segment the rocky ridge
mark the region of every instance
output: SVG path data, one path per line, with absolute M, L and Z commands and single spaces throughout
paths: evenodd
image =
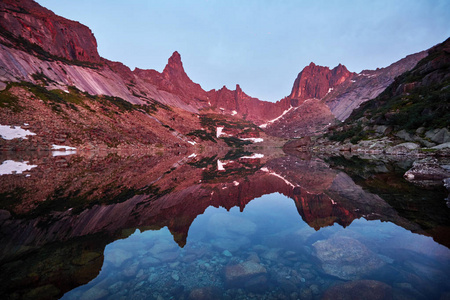
M 67 90 L 68 86 L 73 86 L 92 95 L 104 95 L 118 97 L 134 104 L 151 105 L 157 102 L 161 104 L 179 108 L 192 113 L 204 111 L 229 115 L 251 121 L 258 125 L 266 125 L 271 134 L 290 138 L 305 135 L 317 135 L 333 123 L 333 115 L 341 120 L 363 101 L 378 94 L 395 76 L 412 67 L 417 60 L 426 53 L 411 56 L 394 64 L 390 67 L 374 71 L 364 71 L 360 74 L 351 73 L 342 64 L 332 69 L 311 64 L 300 73 L 295 81 L 290 95 L 275 103 L 268 102 L 253 98 L 244 93 L 238 84 L 233 92 L 225 87 L 218 90 L 204 91 L 199 84 L 193 82 L 185 72 L 178 52 L 174 52 L 162 73 L 155 70 L 130 69 L 119 62 L 112 62 L 98 56 L 96 39 L 85 25 L 58 16 L 31 0 L 20 1 L 3 1 L 1 9 L 2 17 L 0 25 L 3 29 L 0 38 L 0 87 L 4 88 L 8 82 L 26 81 L 35 84 L 43 84 L 49 89 Z M 296 125 L 302 118 L 312 125 L 310 129 L 300 130 L 303 125 Z M 304 100 L 317 99 L 315 106 L 302 107 Z M 46 81 L 38 80 L 45 75 Z
M 450 79 L 449 75 L 450 57 L 449 45 L 450 39 L 430 49 L 428 56 L 419 61 L 413 69 L 398 76 L 386 90 L 376 98 L 363 104 L 341 125 L 331 127 L 325 138 L 317 138 L 314 149 L 318 151 L 347 151 L 377 154 L 398 154 L 429 155 L 446 156 L 450 155 L 450 132 L 449 95 Z

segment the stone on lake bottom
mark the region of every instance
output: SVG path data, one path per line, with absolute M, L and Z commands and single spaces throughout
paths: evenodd
M 322 300 L 351 300 L 355 299 L 376 300 L 384 300 L 393 299 L 393 291 L 392 287 L 382 282 L 377 281 L 373 280 L 360 280 L 358 281 L 353 281 L 331 287 L 323 294 Z
M 132 257 L 132 254 L 128 252 L 121 249 L 114 249 L 106 255 L 105 260 L 110 262 L 111 263 L 116 267 L 120 267 L 124 261 Z
M 95 287 L 93 287 L 85 292 L 82 296 L 82 299 L 91 300 L 95 300 L 100 299 L 108 295 L 110 293 L 106 290 L 101 288 Z
M 252 261 L 247 261 L 242 263 L 234 265 L 227 266 L 225 269 L 225 276 L 226 284 L 230 287 L 242 287 L 246 288 L 255 289 L 259 288 L 265 284 L 267 280 L 266 276 L 267 272 L 264 266 L 256 262 Z
M 222 299 L 222 294 L 219 288 L 213 287 L 204 287 L 200 288 L 196 288 L 191 291 L 188 298 L 190 300 L 218 300 Z
M 347 280 L 352 280 L 359 279 L 368 274 L 384 266 L 385 262 L 379 258 L 376 254 L 369 250 L 365 245 L 354 239 L 347 237 L 333 237 L 327 240 L 322 240 L 312 244 L 316 251 L 315 255 L 321 261 L 324 272 L 331 275 Z
M 256 224 L 251 221 L 241 217 L 235 216 L 228 214 L 216 214 L 209 220 L 208 227 L 208 231 L 212 233 L 215 236 L 219 236 L 229 238 L 233 238 L 237 236 L 247 236 L 253 234 L 257 228 Z

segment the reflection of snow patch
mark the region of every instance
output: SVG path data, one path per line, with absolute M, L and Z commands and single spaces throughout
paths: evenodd
M 52 151 L 52 155 L 53 157 L 60 156 L 64 156 L 73 155 L 77 153 L 77 152 L 73 150 L 70 150 L 66 151 Z
M 36 135 L 36 134 L 28 130 L 23 129 L 19 126 L 15 127 L 15 126 L 4 125 L 0 125 L 0 135 L 3 139 L 7 140 L 11 140 L 17 138 L 21 138 L 26 139 L 28 135 Z
M 68 150 L 77 150 L 75 149 L 77 148 L 68 146 L 62 145 L 52 145 L 52 149 L 55 150 L 63 150 L 61 149 Z
M 217 170 L 219 171 L 223 171 L 225 170 L 224 165 L 225 167 L 226 163 L 223 163 L 219 160 L 217 160 Z
M 265 140 L 262 138 L 239 138 L 242 140 L 246 141 L 248 140 L 253 142 L 254 143 L 262 142 Z
M 291 187 L 296 187 L 296 185 L 295 185 L 286 179 L 282 176 L 274 172 L 270 172 L 266 167 L 261 168 L 262 171 L 267 172 L 271 175 L 272 175 L 281 179 L 288 185 L 293 186 Z
M 17 162 L 12 160 L 5 160 L 0 166 L 0 175 L 15 174 L 20 174 L 25 171 L 31 170 L 33 168 L 38 166 L 36 165 L 28 165 L 28 161 L 21 162 Z
M 217 127 L 216 130 L 216 137 L 219 138 L 222 134 L 222 130 L 223 132 L 224 127 Z
M 62 151 L 52 151 L 52 156 L 66 156 L 76 154 L 76 149 L 77 148 L 68 146 L 62 145 L 52 145 L 52 149 L 55 150 L 64 150 Z
M 291 106 L 290 108 L 284 111 L 281 115 L 274 119 L 269 121 L 266 123 L 259 126 L 261 128 L 265 128 L 270 124 L 276 121 L 282 117 L 287 113 L 295 107 L 293 107 Z
M 243 156 L 239 158 L 242 159 L 255 159 L 262 158 L 265 156 L 262 154 L 258 153 L 254 153 L 250 156 Z

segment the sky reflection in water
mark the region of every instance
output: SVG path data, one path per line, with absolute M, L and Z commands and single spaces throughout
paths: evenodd
M 252 200 L 241 213 L 236 206 L 228 211 L 222 208 L 210 207 L 195 219 L 189 230 L 186 245 L 180 249 L 167 227 L 157 231 L 147 230 L 143 232 L 137 231 L 128 238 L 116 241 L 106 246 L 104 263 L 99 275 L 92 281 L 65 294 L 63 299 L 246 299 L 254 297 L 260 299 L 316 299 L 331 297 L 337 298 L 341 295 L 349 297 L 361 297 L 366 293 L 377 299 L 396 297 L 403 299 L 438 299 L 444 293 L 449 291 L 450 250 L 434 242 L 432 238 L 413 233 L 390 222 L 368 221 L 362 218 L 354 220 L 347 228 L 335 224 L 316 231 L 302 220 L 292 199 L 278 193 L 274 193 Z

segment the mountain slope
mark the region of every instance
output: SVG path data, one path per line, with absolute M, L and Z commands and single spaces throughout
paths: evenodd
M 419 61 L 413 69 L 398 76 L 390 86 L 376 98 L 363 104 L 356 110 L 350 116 L 342 126 L 335 129 L 329 136 L 332 140 L 341 141 L 348 139 L 355 143 L 362 139 L 371 139 L 383 137 L 417 143 L 421 146 L 431 147 L 441 143 L 450 142 L 450 39 L 428 50 L 428 56 Z
M 266 131 L 270 134 L 290 138 L 295 138 L 305 136 L 315 136 L 325 133 L 327 128 L 338 120 L 345 120 L 353 110 L 363 103 L 374 98 L 386 89 L 389 84 L 393 82 L 394 78 L 409 70 L 415 66 L 419 60 L 426 56 L 428 52 L 424 51 L 409 56 L 387 67 L 373 71 L 365 70 L 358 74 L 349 72 L 344 66 L 340 65 L 332 69 L 311 64 L 302 70 L 295 81 L 290 95 L 286 98 L 291 104 L 293 109 L 274 122 L 268 123 Z M 315 99 L 315 109 L 310 109 L 311 103 L 306 108 L 301 105 L 307 99 Z

